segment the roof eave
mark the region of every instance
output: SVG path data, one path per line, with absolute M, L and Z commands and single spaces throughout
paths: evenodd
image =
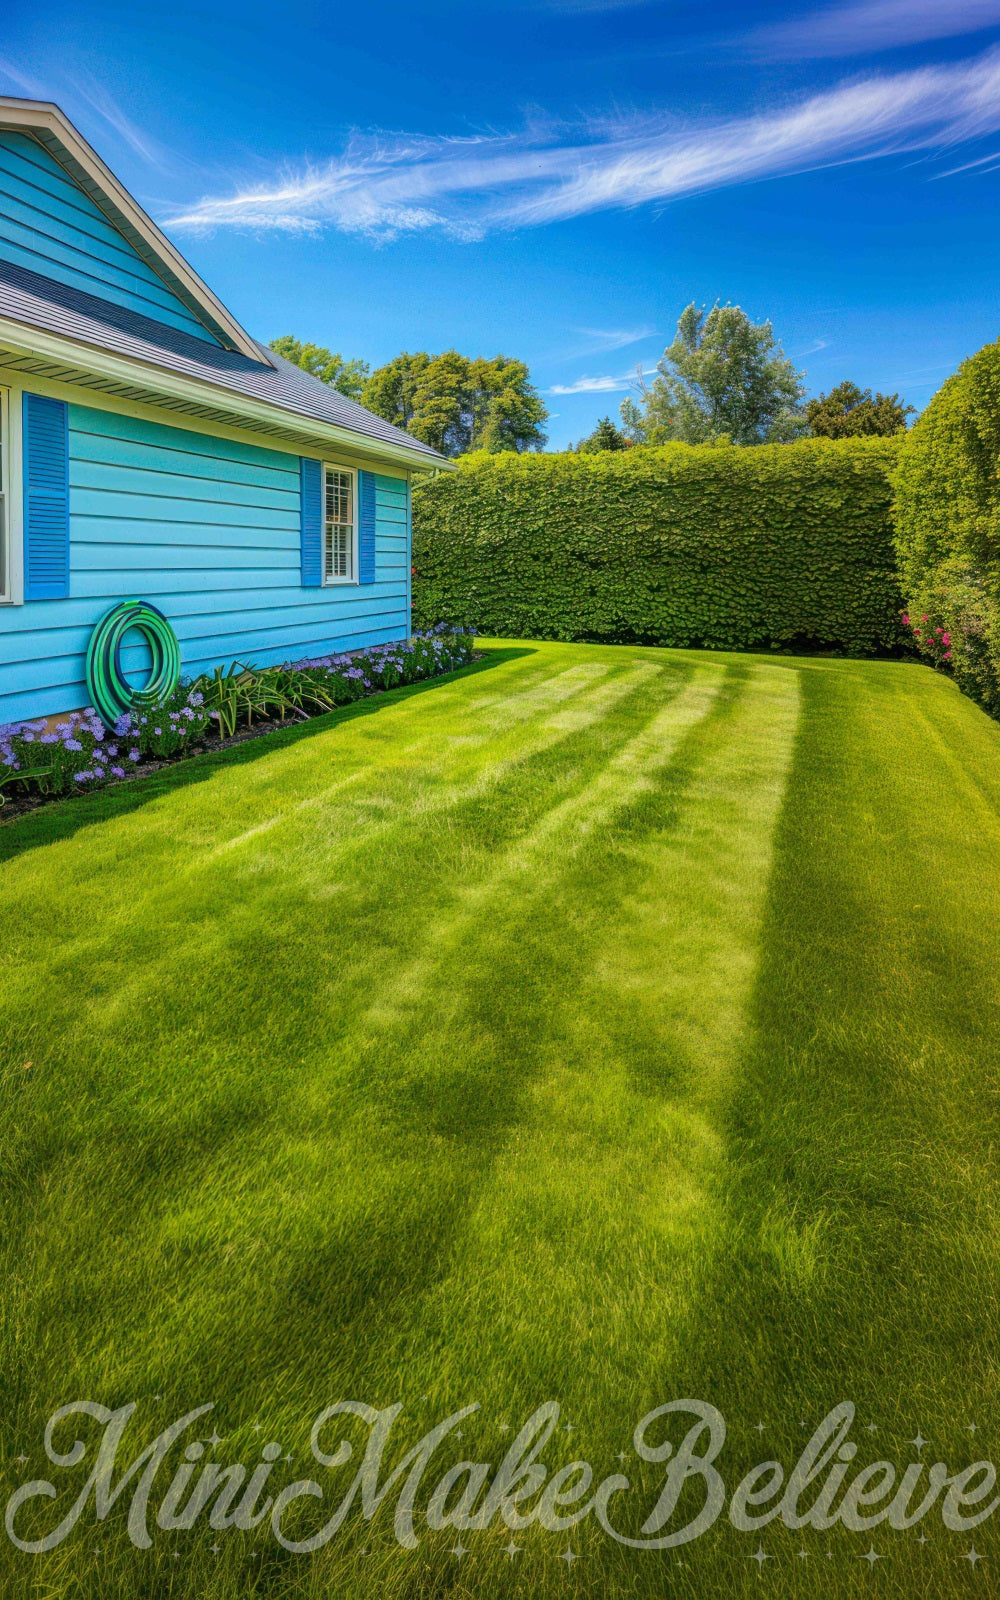
M 0 316 L 0 345 L 11 353 L 51 360 L 69 369 L 63 382 L 81 381 L 92 374 L 113 383 L 136 386 L 166 399 L 204 406 L 240 417 L 249 432 L 258 421 L 272 429 L 283 424 L 286 434 L 313 438 L 317 446 L 339 446 L 416 471 L 454 471 L 456 463 L 432 451 L 407 446 L 312 417 L 222 386 L 184 376 L 150 363 L 126 357 Z M 80 374 L 74 381 L 73 368 Z

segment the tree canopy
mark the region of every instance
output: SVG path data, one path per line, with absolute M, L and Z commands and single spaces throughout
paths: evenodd
M 360 400 L 370 370 L 368 364 L 360 359 L 346 360 L 339 354 L 313 343 L 303 343 L 290 334 L 272 340 L 268 348 L 351 399 Z
M 739 306 L 717 304 L 708 312 L 691 303 L 680 316 L 674 340 L 664 352 L 651 387 L 639 376 L 640 402 L 625 400 L 620 410 L 626 434 L 641 433 L 646 442 L 655 444 L 675 440 L 691 443 L 721 442 L 724 438 L 740 446 L 788 440 L 808 432 L 803 406 L 803 380 L 777 342 L 770 320 L 755 325 Z
M 361 396 L 364 406 L 450 457 L 481 449 L 494 453 L 541 449 L 545 442 L 544 424 L 548 415 L 523 362 L 503 356 L 471 359 L 453 349 L 431 357 L 427 352 L 403 353 L 371 374 Z
M 863 389 L 847 379 L 829 392 L 806 402 L 806 414 L 812 433 L 816 436 L 835 438 L 866 436 L 890 436 L 905 430 L 907 426 L 906 417 L 916 411 L 912 405 L 904 406 L 898 394 L 885 395 L 877 391 L 874 398 L 870 389 Z
M 414 417 L 414 401 L 417 385 L 430 361 L 429 356 L 423 352 L 412 354 L 404 352 L 374 371 L 365 384 L 361 399 L 366 408 L 404 431 L 409 431 Z
M 597 426 L 590 435 L 580 441 L 576 448 L 579 453 L 595 453 L 603 451 L 619 451 L 629 448 L 633 442 L 626 432 L 615 427 L 608 415 L 600 420 Z

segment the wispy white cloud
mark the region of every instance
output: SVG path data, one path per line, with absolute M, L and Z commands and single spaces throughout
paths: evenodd
M 5 93 L 21 93 L 28 97 L 41 99 L 46 98 L 41 82 L 20 62 L 9 56 L 0 56 L 0 85 Z
M 582 327 L 571 330 L 587 341 L 586 353 L 610 352 L 627 347 L 655 334 L 656 330 L 655 325 L 646 324 L 636 327 L 623 329 L 601 330 Z
M 73 99 L 84 104 L 90 111 L 115 132 L 120 140 L 147 164 L 162 172 L 172 165 L 169 153 L 160 144 L 134 124 L 104 85 L 88 72 L 77 68 L 66 74 L 65 83 Z
M 173 163 L 168 152 L 132 122 L 104 84 L 83 68 L 59 68 L 49 73 L 44 81 L 11 57 L 1 56 L 0 61 L 0 88 L 41 100 L 56 100 L 73 120 L 80 123 L 85 134 L 95 118 L 108 128 L 146 164 L 160 171 L 166 171 Z
M 546 224 L 602 210 L 638 206 L 726 186 L 900 152 L 940 151 L 1000 130 L 1000 51 L 992 50 L 973 60 L 851 80 L 782 108 L 730 120 L 691 125 L 661 118 L 603 127 L 574 140 L 565 129 L 535 128 L 520 135 L 484 135 L 466 139 L 355 136 L 341 156 L 285 172 L 276 181 L 246 186 L 222 197 L 209 196 L 167 221 L 176 229 L 246 228 L 256 230 L 317 231 L 329 226 L 381 239 L 438 227 L 459 238 L 477 238 L 492 230 Z
M 950 167 L 934 176 L 939 179 L 951 177 L 968 172 L 975 171 L 985 174 L 995 170 L 997 165 L 1000 161 L 1000 152 L 994 150 L 990 154 L 961 163 L 955 167 Z
M 622 375 L 584 376 L 570 383 L 552 385 L 546 392 L 553 395 L 562 395 L 621 392 L 636 386 L 638 367 Z M 656 367 L 641 369 L 644 379 L 657 371 Z
M 623 391 L 629 388 L 634 378 L 633 373 L 622 376 L 600 376 L 596 377 L 584 376 L 569 384 L 557 384 L 550 387 L 546 393 L 554 395 L 568 395 L 588 393 L 601 393 Z
M 756 30 L 751 36 L 753 42 L 765 48 L 768 54 L 785 58 L 802 59 L 849 56 L 943 38 L 956 37 L 1000 25 L 1000 0 L 857 0 L 853 3 L 802 15 L 788 21 Z

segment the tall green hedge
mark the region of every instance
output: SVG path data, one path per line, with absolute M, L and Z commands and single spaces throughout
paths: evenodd
M 894 477 L 896 538 L 901 576 L 910 616 L 922 647 L 929 649 L 933 630 L 944 635 L 952 669 L 960 686 L 995 716 L 1000 716 L 1000 342 L 988 345 L 964 363 L 935 396 L 906 439 Z
M 466 457 L 457 471 L 431 481 L 414 494 L 414 616 L 421 627 L 449 620 L 493 635 L 740 648 L 796 644 L 871 654 L 899 646 L 902 602 L 892 541 L 889 474 L 898 454 L 897 440 L 877 439 L 821 440 L 753 448 L 668 446 L 617 453 Z

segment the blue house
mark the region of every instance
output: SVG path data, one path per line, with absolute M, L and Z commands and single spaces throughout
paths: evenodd
M 407 637 L 410 624 L 410 486 L 414 475 L 448 465 L 438 454 L 263 347 L 238 324 L 54 104 L 0 97 L 0 724 L 77 709 L 88 702 L 84 659 L 93 627 L 112 606 L 134 596 L 163 611 L 180 641 L 183 670 L 190 675 L 236 658 L 265 665 Z M 122 657 L 126 672 L 141 674 L 147 646 L 130 634 Z

